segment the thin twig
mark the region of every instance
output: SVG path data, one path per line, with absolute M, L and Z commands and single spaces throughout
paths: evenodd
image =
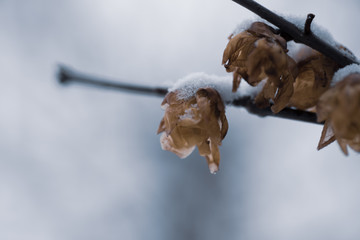
M 59 82 L 62 84 L 67 84 L 73 82 L 75 82 L 103 88 L 119 90 L 123 91 L 127 91 L 135 93 L 155 95 L 160 96 L 165 96 L 168 91 L 164 88 L 155 87 L 143 86 L 127 83 L 122 83 L 117 81 L 105 80 L 74 71 L 74 70 L 64 66 L 59 66 L 58 75 L 57 77 Z
M 307 17 L 304 28 L 304 33 L 307 35 L 311 34 L 311 24 L 313 20 L 315 17 L 315 15 L 310 13 L 310 14 L 307 15 Z
M 313 34 L 305 34 L 302 30 L 298 28 L 292 23 L 283 18 L 264 7 L 258 3 L 252 0 L 232 0 L 235 2 L 246 8 L 266 20 L 278 27 L 284 35 L 289 35 L 294 41 L 302 43 L 318 51 L 332 59 L 336 62 L 342 67 L 354 63 L 359 64 L 356 60 L 351 58 L 329 44 L 325 42 Z
M 273 113 L 270 107 L 264 108 L 260 108 L 255 105 L 250 97 L 244 97 L 237 99 L 230 103 L 226 103 L 235 106 L 240 106 L 245 108 L 249 113 L 262 117 L 270 116 L 273 117 L 281 118 L 285 119 L 294 120 L 310 123 L 323 124 L 321 121 L 321 123 L 317 122 L 317 117 L 315 113 L 311 112 L 294 109 L 290 108 L 286 108 L 281 111 L 278 113 Z
M 59 69 L 57 77 L 59 82 L 62 84 L 68 84 L 72 82 L 77 83 L 86 84 L 92 86 L 101 87 L 109 89 L 119 90 L 124 91 L 130 91 L 134 93 L 147 94 L 164 97 L 168 92 L 167 88 L 143 86 L 102 79 L 83 74 L 64 66 L 59 66 Z M 323 124 L 317 122 L 315 113 L 304 111 L 288 108 L 283 109 L 280 113 L 275 114 L 271 111 L 270 107 L 261 109 L 256 106 L 251 98 L 247 96 L 236 99 L 232 102 L 227 102 L 226 104 L 238 107 L 243 107 L 250 113 L 262 117 L 270 116 L 275 117 L 306 122 L 310 123 Z

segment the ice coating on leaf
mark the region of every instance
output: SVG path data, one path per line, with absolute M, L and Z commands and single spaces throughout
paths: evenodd
M 230 102 L 240 97 L 247 96 L 254 97 L 261 89 L 261 85 L 257 87 L 252 87 L 246 83 L 242 84 L 237 92 L 232 92 L 232 76 L 221 76 L 211 75 L 201 72 L 193 73 L 188 75 L 183 78 L 179 79 L 169 90 L 169 92 L 177 91 L 178 93 L 177 97 L 180 99 L 188 99 L 195 95 L 198 89 L 203 88 L 212 88 L 216 90 L 220 95 L 224 102 Z
M 334 74 L 331 84 L 333 86 L 335 86 L 335 84 L 341 81 L 349 75 L 355 73 L 360 73 L 360 65 L 356 64 L 352 64 L 340 69 Z

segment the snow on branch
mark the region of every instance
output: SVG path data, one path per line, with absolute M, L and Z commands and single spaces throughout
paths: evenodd
M 274 25 L 279 28 L 280 33 L 285 39 L 289 40 L 293 40 L 296 42 L 302 43 L 318 51 L 327 56 L 336 62 L 342 67 L 349 65 L 354 63 L 359 64 L 359 62 L 348 54 L 343 51 L 339 50 L 331 44 L 324 41 L 314 34 L 310 29 L 310 25 L 314 15 L 308 15 L 308 20 L 303 23 L 303 29 L 298 27 L 298 25 L 293 23 L 278 15 L 256 2 L 252 0 L 232 0 L 235 2 L 246 8 Z
M 333 87 L 335 84 L 341 81 L 346 77 L 352 74 L 357 73 L 359 74 L 360 72 L 360 66 L 357 64 L 351 64 L 337 71 L 334 75 L 331 83 Z
M 193 95 L 197 89 L 209 87 L 216 89 L 223 99 L 226 105 L 245 108 L 250 113 L 262 117 L 270 116 L 275 117 L 311 123 L 322 124 L 322 123 L 317 122 L 316 114 L 311 112 L 298 110 L 290 108 L 286 108 L 276 114 L 271 111 L 270 107 L 266 108 L 258 108 L 253 102 L 254 97 L 261 88 L 262 84 L 258 85 L 258 87 L 252 87 L 244 82 L 236 93 L 231 92 L 232 84 L 231 77 L 221 77 L 213 75 L 209 75 L 204 73 L 194 73 L 178 80 L 169 90 L 165 87 L 154 87 L 141 85 L 137 85 L 94 77 L 77 71 L 63 65 L 60 65 L 58 70 L 57 77 L 59 83 L 63 84 L 78 83 L 96 87 L 141 94 L 146 94 L 155 96 L 164 97 L 169 92 L 179 89 L 182 97 L 186 98 Z

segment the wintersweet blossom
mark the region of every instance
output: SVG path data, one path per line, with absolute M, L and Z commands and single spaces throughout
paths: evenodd
M 273 101 L 272 111 L 276 113 L 280 111 L 287 106 L 288 102 L 292 95 L 294 79 L 297 74 L 297 69 L 295 61 L 287 55 L 287 41 L 277 33 L 273 28 L 262 22 L 254 22 L 248 29 L 236 35 L 231 37 L 224 51 L 222 62 L 228 72 L 233 72 L 233 91 L 236 91 L 240 83 L 241 78 L 247 81 L 250 85 L 255 86 L 265 79 L 266 83 L 254 101 L 260 106 L 269 106 L 269 100 Z
M 347 146 L 360 153 L 360 73 L 351 73 L 342 80 L 336 83 L 336 85 L 324 93 L 320 98 L 317 104 L 317 113 L 318 121 L 325 121 L 325 123 L 318 147 L 320 149 L 337 140 L 343 152 L 347 155 L 348 153 Z
M 329 88 L 333 80 L 334 73 L 338 70 L 340 66 L 334 61 L 328 57 L 317 51 L 305 45 L 302 45 L 293 57 L 297 64 L 299 72 L 295 80 L 294 87 L 294 91 L 293 95 L 290 100 L 289 105 L 296 108 L 304 110 L 314 107 L 317 103 L 321 95 L 326 92 Z M 342 49 L 348 53 L 349 55 L 353 53 L 341 46 L 337 46 L 337 48 Z
M 219 168 L 220 156 L 219 147 L 227 132 L 228 128 L 228 123 L 225 114 L 225 107 L 221 98 L 218 92 L 211 88 L 199 88 L 193 96 L 185 99 L 178 96 L 178 91 L 170 92 L 166 95 L 161 107 L 165 110 L 165 114 L 159 125 L 158 133 L 163 132 L 160 139 L 161 146 L 163 150 L 167 150 L 173 152 L 181 158 L 185 158 L 192 153 L 197 145 L 200 155 L 205 157 L 211 173 L 216 173 Z

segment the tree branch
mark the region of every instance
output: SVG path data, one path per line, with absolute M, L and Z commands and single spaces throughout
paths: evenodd
M 86 75 L 82 73 L 77 72 L 67 67 L 63 66 L 59 66 L 58 74 L 57 76 L 59 83 L 63 84 L 67 84 L 73 82 L 75 82 L 103 88 L 132 92 L 133 93 L 145 94 L 161 96 L 165 96 L 168 91 L 164 88 L 154 87 L 135 85 L 136 84 L 123 83 L 115 81 L 105 80 L 91 76 Z
M 153 95 L 163 97 L 169 92 L 166 88 L 156 87 L 143 86 L 102 79 L 83 74 L 64 66 L 59 66 L 57 77 L 58 81 L 62 84 L 77 83 L 86 84 L 86 85 L 98 87 L 123 91 L 129 91 L 133 93 Z M 304 111 L 288 108 L 283 109 L 280 113 L 275 114 L 271 111 L 270 107 L 261 109 L 256 106 L 253 101 L 249 96 L 245 96 L 237 99 L 232 102 L 228 102 L 225 104 L 234 106 L 243 107 L 250 113 L 262 117 L 268 116 L 301 121 L 310 123 L 323 124 L 317 122 L 317 118 L 315 113 Z
M 356 60 L 351 58 L 329 44 L 325 42 L 313 34 L 307 34 L 298 28 L 292 23 L 283 18 L 264 7 L 256 2 L 252 0 L 232 0 L 235 2 L 253 12 L 262 18 L 273 24 L 279 28 L 281 32 L 285 34 L 290 36 L 294 41 L 302 43 L 318 51 L 327 56 L 336 62 L 342 67 L 354 63 L 359 64 Z

